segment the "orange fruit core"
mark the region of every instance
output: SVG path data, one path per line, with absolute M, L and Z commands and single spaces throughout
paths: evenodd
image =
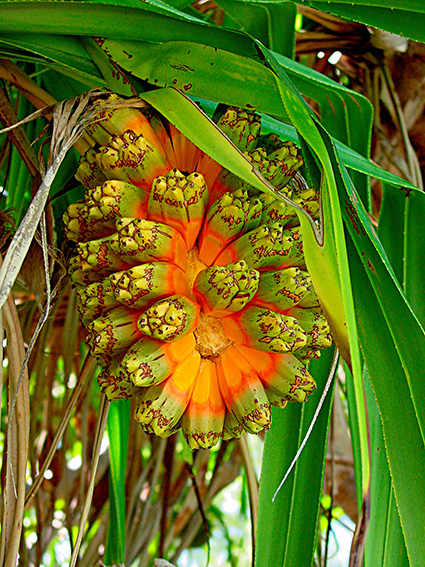
M 226 336 L 222 325 L 219 319 L 213 316 L 204 314 L 201 309 L 198 326 L 194 332 L 196 343 L 196 349 L 203 358 L 213 360 L 221 354 L 232 343 Z M 198 257 L 198 249 L 195 245 L 188 253 L 186 270 L 189 294 L 193 299 L 193 287 L 195 279 L 199 272 L 208 267 Z

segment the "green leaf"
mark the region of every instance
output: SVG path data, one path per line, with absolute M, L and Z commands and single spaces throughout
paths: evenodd
M 392 262 L 399 283 L 404 289 L 412 307 L 422 323 L 425 321 L 423 303 L 423 269 L 424 255 L 422 221 L 425 208 L 425 194 L 421 192 L 398 191 L 393 188 L 384 186 L 384 195 L 379 224 L 379 235 Z M 374 401 L 369 393 L 368 405 L 370 422 L 372 427 L 371 433 L 372 453 L 374 457 L 372 464 L 372 485 L 376 490 L 372 492 L 370 529 L 366 551 L 366 565 L 375 565 L 377 561 L 384 566 L 399 565 L 410 565 L 407 555 L 403 533 L 395 502 L 401 498 L 395 499 L 388 467 L 386 449 L 381 431 L 382 427 Z M 382 413 L 386 446 L 394 434 L 389 429 L 392 416 Z M 419 446 L 416 445 L 413 457 L 416 461 L 416 475 L 419 481 L 424 478 L 422 459 L 417 457 Z M 412 555 L 413 538 L 411 534 L 406 532 L 412 563 L 418 565 L 419 557 Z M 393 473 L 396 486 L 398 485 L 397 477 L 402 473 L 396 469 Z M 404 525 L 406 521 L 400 502 L 399 504 Z M 402 486 L 397 486 L 396 495 L 400 494 Z M 415 474 L 413 468 L 406 473 Z M 394 466 L 390 459 L 391 471 Z M 410 519 L 411 524 L 418 519 Z
M 368 274 L 354 245 L 349 240 L 350 265 L 353 276 L 353 290 L 359 325 L 359 334 L 362 350 L 366 360 L 372 386 L 382 418 L 383 429 L 389 464 L 402 525 L 412 566 L 418 567 L 422 564 L 425 551 L 424 527 L 425 523 L 425 495 L 423 489 L 425 481 L 425 473 L 423 464 L 424 442 L 418 421 L 421 417 L 416 410 L 412 401 L 408 373 L 409 369 L 404 367 L 399 354 L 403 347 L 395 342 L 379 301 L 377 291 L 372 287 Z M 397 295 L 386 289 L 387 282 L 383 281 L 379 291 L 392 302 L 391 307 L 397 312 Z M 401 316 L 399 320 L 410 330 L 408 325 Z M 417 353 L 419 361 L 421 353 Z
M 347 404 L 348 411 L 347 420 L 350 432 L 353 457 L 354 471 L 356 492 L 357 508 L 358 515 L 360 516 L 363 502 L 362 489 L 363 484 L 362 475 L 362 455 L 360 433 L 358 416 L 359 414 L 359 408 L 357 408 L 357 402 L 355 393 L 353 376 L 347 364 L 343 362 L 342 366 L 345 377 Z
M 284 2 L 277 3 L 265 2 L 233 0 L 219 0 L 218 4 L 232 20 L 236 23 L 237 29 L 241 29 L 264 44 L 268 48 L 276 52 L 291 58 L 294 58 L 295 38 L 295 24 L 296 8 L 295 4 Z
M 425 496 L 422 488 L 425 481 L 425 474 L 423 465 L 425 408 L 422 394 L 423 372 L 417 361 L 425 358 L 425 335 L 404 296 L 395 275 L 358 199 L 347 175 L 343 173 L 346 184 L 339 184 L 347 229 L 352 237 L 347 240 L 361 347 L 368 369 L 372 386 L 382 418 L 384 436 L 390 469 L 408 552 L 412 565 L 420 565 L 425 552 L 423 527 L 425 523 Z M 348 187 L 349 193 L 344 197 L 343 193 Z
M 130 401 L 116 401 L 110 405 L 107 423 L 109 442 L 110 466 L 110 486 L 109 490 L 110 506 L 110 518 L 106 551 L 105 556 L 105 560 L 107 564 L 118 564 L 124 562 L 125 540 L 125 528 L 126 508 L 125 493 L 129 431 L 130 409 Z
M 7 175 L 4 181 L 5 193 L 5 208 L 10 210 L 17 225 L 22 220 L 31 199 L 32 191 L 33 179 L 24 163 L 15 146 L 12 145 L 9 166 L 7 169 Z M 29 141 L 31 141 L 35 139 L 39 131 L 44 125 L 42 120 L 38 120 L 29 123 L 22 126 L 26 133 Z M 33 110 L 31 103 L 22 96 L 18 103 L 17 118 L 21 120 L 30 114 Z
M 38 34 L 7 33 L 9 34 L 0 34 L 0 50 L 4 46 L 10 46 L 24 50 L 37 56 L 38 61 L 55 68 L 67 74 L 91 87 L 105 84 L 96 66 L 85 50 L 81 42 L 80 38 L 69 36 L 59 36 L 48 34 L 44 35 Z
M 263 65 L 251 59 L 206 45 L 184 41 L 171 41 L 158 45 L 153 45 L 149 43 L 105 40 L 102 44 L 112 59 L 130 73 L 157 86 L 171 86 L 187 94 L 221 102 L 226 104 L 257 109 L 287 121 L 287 114 L 282 112 L 279 96 L 276 90 L 273 73 Z
M 132 0 L 112 0 L 63 2 L 59 0 L 41 0 L 35 3 L 31 0 L 0 1 L 0 33 L 23 33 L 56 35 L 62 37 L 63 35 L 105 37 L 113 39 L 159 42 L 168 41 L 171 36 L 174 40 L 195 41 L 251 57 L 258 57 L 254 41 L 246 34 L 213 26 L 177 10 L 161 2 L 148 2 L 142 3 Z M 123 21 L 126 25 L 118 25 Z
M 121 69 L 115 64 L 111 60 L 106 54 L 104 50 L 95 42 L 93 38 L 82 38 L 81 40 L 87 52 L 91 57 L 101 73 L 107 85 L 112 91 L 124 96 L 131 96 L 134 94 L 130 83 Z
M 401 191 L 384 185 L 383 199 L 379 225 L 379 234 L 386 251 L 390 258 L 399 282 L 404 290 L 412 308 L 422 325 L 425 326 L 425 278 L 423 277 L 425 261 L 425 232 L 423 228 L 423 220 L 425 216 L 425 193 L 418 191 Z
M 80 77 L 77 75 L 72 76 L 58 71 L 54 68 L 44 68 L 43 72 L 41 72 L 39 76 L 40 80 L 40 86 L 58 101 L 70 99 L 75 97 L 87 91 L 87 84 L 79 81 Z M 92 83 L 95 84 L 100 84 L 101 80 Z
M 365 555 L 365 567 L 406 567 L 410 566 L 391 480 L 382 430 L 381 419 L 366 371 L 365 376 L 365 389 L 367 401 L 370 431 L 371 453 L 371 496 L 370 519 L 366 540 Z
M 266 435 L 260 485 L 256 556 L 255 567 L 292 567 L 296 565 L 307 567 L 312 565 L 316 544 L 320 499 L 322 490 L 328 431 L 333 392 L 329 392 L 308 441 L 293 470 L 273 502 L 273 495 L 290 465 L 304 437 L 319 403 L 320 395 L 324 388 L 332 361 L 334 349 L 329 349 L 323 352 L 320 359 L 312 361 L 309 368 L 317 383 L 318 389 L 304 405 L 289 403 L 284 410 L 273 410 L 273 425 Z
M 282 67 L 298 89 L 306 96 L 317 102 L 320 109 L 320 120 L 330 135 L 364 157 L 369 158 L 370 150 L 373 114 L 373 108 L 370 102 L 364 97 L 338 84 L 313 70 L 287 58 L 281 56 L 277 54 L 273 54 L 276 60 Z M 355 175 L 354 181 L 364 203 L 370 203 L 370 187 L 369 178 L 363 175 Z
M 406 377 L 411 387 L 413 403 L 417 408 L 417 413 L 421 429 L 425 431 L 425 403 L 421 391 L 422 379 L 417 367 L 417 358 L 425 355 L 425 334 L 405 297 L 381 243 L 377 237 L 366 213 L 360 202 L 353 186 L 346 171 L 341 170 L 345 183 L 340 183 L 342 207 L 344 219 L 352 240 L 372 286 L 396 346 L 401 362 L 406 370 Z M 409 328 L 409 335 L 406 336 L 404 324 Z M 413 340 L 416 349 L 410 348 Z M 403 320 L 403 327 L 399 324 Z
M 310 163 L 316 163 L 321 172 L 321 187 L 322 223 L 319 238 L 315 229 L 308 221 L 304 215 L 298 215 L 303 231 L 303 239 L 306 263 L 323 308 L 332 328 L 335 339 L 343 357 L 347 360 L 351 357 L 355 381 L 359 381 L 360 361 L 358 350 L 355 315 L 352 304 L 351 287 L 345 245 L 345 240 L 341 218 L 335 177 L 328 145 L 330 137 L 316 120 L 310 109 L 306 107 L 301 96 L 270 52 L 265 52 L 267 61 L 278 76 L 277 85 L 283 102 L 292 122 L 297 129 L 303 146 L 305 157 L 311 156 Z M 359 386 L 355 391 L 360 395 Z
M 398 0 L 358 0 L 354 3 L 349 0 L 335 0 L 317 1 L 299 0 L 300 4 L 307 5 L 322 11 L 345 18 L 352 21 L 358 22 L 381 29 L 419 41 L 425 41 L 425 7 L 422 0 L 410 0 L 402 2 Z

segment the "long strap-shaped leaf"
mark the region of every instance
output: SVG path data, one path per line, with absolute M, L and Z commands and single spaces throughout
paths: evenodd
M 321 225 L 321 237 L 318 241 L 304 217 L 299 216 L 303 231 L 303 237 L 306 262 L 314 284 L 342 355 L 350 364 L 353 373 L 360 447 L 362 479 L 363 515 L 362 522 L 367 518 L 369 507 L 370 473 L 370 457 L 368 441 L 364 394 L 361 373 L 361 359 L 358 345 L 357 324 L 354 307 L 344 228 L 343 226 L 334 165 L 325 142 L 328 135 L 299 101 L 299 94 L 291 85 L 286 77 L 276 65 L 271 55 L 266 56 L 281 80 L 279 87 L 282 98 L 297 130 L 310 166 L 310 170 L 321 169 L 321 200 L 322 206 Z M 356 539 L 356 545 L 360 546 L 357 552 L 361 561 L 362 543 Z M 364 530 L 365 526 L 359 523 L 358 529 Z
M 307 444 L 299 458 L 294 469 L 273 502 L 272 499 L 277 486 L 285 474 L 310 424 L 320 399 L 320 395 L 312 396 L 305 405 L 289 404 L 284 411 L 273 412 L 273 426 L 266 436 L 261 474 L 256 556 L 255 561 L 256 567 L 279 567 L 308 566 L 312 565 L 315 549 L 320 500 L 322 490 L 329 422 L 333 396 L 329 392 Z M 320 360 L 312 362 L 309 369 L 315 377 L 318 387 L 318 394 L 323 390 L 332 360 L 333 348 L 322 353 Z
M 107 543 L 105 557 L 107 564 L 120 564 L 124 562 L 124 557 L 126 536 L 125 532 L 126 516 L 126 479 L 129 432 L 130 408 L 129 402 L 121 400 L 111 405 L 109 411 L 107 422 L 107 426 L 109 441 L 110 467 L 110 488 L 109 492 L 110 504 L 110 517 Z
M 423 326 L 425 319 L 423 265 L 425 257 L 424 237 L 422 228 L 425 211 L 425 194 L 421 192 L 402 192 L 384 185 L 384 197 L 380 215 L 379 234 L 394 267 L 396 275 Z M 376 486 L 377 497 L 372 490 L 370 535 L 366 551 L 366 567 L 373 566 L 376 562 L 384 567 L 389 567 L 394 564 L 402 566 L 409 565 L 392 485 L 387 459 L 387 450 L 382 433 L 381 420 L 374 424 L 376 434 L 371 436 L 372 454 L 372 487 Z M 423 467 L 418 462 L 417 475 L 423 477 Z M 417 447 L 411 447 L 412 458 L 417 459 Z M 368 396 L 368 406 L 373 408 L 373 403 Z M 370 416 L 373 420 L 373 411 Z
M 425 359 L 425 335 L 403 294 L 384 251 L 377 238 L 346 171 L 339 163 L 329 135 L 318 124 L 318 131 L 324 143 L 330 160 L 342 213 L 348 234 L 347 242 L 351 276 L 362 348 L 369 370 L 372 383 L 382 415 L 389 462 L 409 554 L 413 565 L 420 565 L 425 551 L 417 542 L 424 542 L 423 531 L 425 524 L 423 482 L 424 470 L 423 463 L 425 406 L 422 394 L 423 373 L 416 361 Z M 396 410 L 389 382 L 391 376 L 397 376 L 393 387 L 403 398 Z M 405 423 L 398 408 L 403 408 L 407 413 Z M 408 447 L 414 447 L 419 456 L 415 457 Z M 410 482 L 406 488 L 406 475 L 408 470 Z M 380 346 L 374 341 L 378 335 Z M 401 436 L 404 440 L 402 450 L 400 440 Z M 411 348 L 412 340 L 416 348 Z M 412 508 L 411 502 L 418 504 Z
M 87 36 L 118 38 L 126 40 L 140 40 L 141 30 L 145 41 L 159 42 L 168 41 L 171 36 L 176 39 L 198 41 L 251 57 L 258 57 L 254 41 L 246 34 L 216 27 L 208 24 L 172 8 L 161 2 L 155 3 L 151 1 L 142 3 L 132 0 L 119 0 L 111 2 L 107 0 L 63 2 L 59 0 L 42 0 L 35 2 L 24 0 L 0 1 L 0 33 L 21 33 Z M 118 24 L 125 21 L 125 25 Z
M 347 240 L 356 310 L 358 316 L 360 341 L 381 416 L 390 469 L 408 552 L 413 567 L 422 565 L 425 554 L 424 528 L 425 524 L 425 495 L 423 488 L 425 481 L 424 457 L 425 453 L 425 402 L 423 398 L 423 372 L 418 360 L 425 360 L 425 334 L 403 293 L 394 273 L 358 199 L 346 172 L 342 169 L 342 175 L 337 177 L 343 213 L 350 236 Z M 333 155 L 334 164 L 337 174 L 340 166 Z

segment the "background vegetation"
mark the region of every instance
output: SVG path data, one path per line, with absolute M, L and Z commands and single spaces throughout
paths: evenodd
M 340 504 L 356 523 L 350 565 L 421 567 L 425 556 L 425 400 L 422 389 L 425 354 L 424 243 L 422 173 L 425 152 L 423 122 L 424 46 L 374 29 L 378 28 L 425 42 L 425 9 L 421 0 L 379 0 L 308 2 L 220 0 L 216 2 L 109 0 L 61 2 L 0 1 L 0 118 L 5 128 L 41 108 L 39 118 L 1 136 L 0 170 L 3 266 L 0 271 L 0 300 L 4 330 L 2 390 L 2 517 L 0 566 L 25 565 L 106 564 L 151 565 L 156 556 L 177 563 L 185 549 L 205 545 L 210 533 L 219 528 L 228 546 L 227 565 L 236 566 L 242 545 L 214 497 L 237 477 L 249 493 L 256 567 L 325 565 L 330 524 L 319 534 L 319 515 L 330 519 L 335 506 Z M 263 126 L 301 143 L 311 185 L 321 186 L 323 213 L 319 236 L 303 216 L 307 262 L 317 291 L 332 323 L 335 340 L 344 359 L 319 414 L 304 451 L 274 501 L 273 497 L 312 421 L 332 363 L 333 351 L 310 365 L 319 389 L 307 404 L 275 412 L 273 429 L 266 435 L 259 490 L 256 457 L 246 440 L 220 444 L 216 450 L 191 453 L 178 435 L 165 440 L 147 437 L 132 419 L 129 402 L 108 404 L 100 395 L 94 380 L 97 370 L 85 347 L 77 316 L 75 295 L 66 276 L 68 250 L 62 234 L 62 212 L 82 194 L 73 177 L 79 154 L 89 147 L 87 138 L 69 139 L 69 120 L 75 110 L 68 105 L 51 106 L 93 88 L 106 86 L 123 95 L 146 92 L 155 87 L 174 87 L 197 99 L 209 114 L 217 102 L 254 108 L 263 114 Z M 188 136 L 193 138 L 198 124 L 185 120 L 183 98 L 170 88 L 157 107 Z M 58 169 L 54 157 L 63 160 L 52 185 L 43 174 Z M 347 423 L 353 452 L 347 450 Z M 53 115 L 55 129 L 44 130 Z

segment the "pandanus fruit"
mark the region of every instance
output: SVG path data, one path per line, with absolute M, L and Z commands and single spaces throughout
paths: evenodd
M 86 188 L 84 200 L 69 207 L 64 217 L 68 238 L 76 242 L 76 252 L 70 263 L 70 274 L 79 295 L 79 309 L 92 354 L 104 365 L 97 382 L 109 400 L 135 398 L 135 418 L 147 432 L 166 437 L 181 428 L 191 448 L 210 448 L 222 439 L 239 438 L 245 430 L 256 434 L 271 426 L 271 406 L 285 407 L 288 401 L 304 402 L 316 385 L 307 368 L 309 359 L 319 356 L 319 350 L 331 346 L 331 334 L 305 266 L 301 231 L 295 209 L 271 194 L 261 193 L 208 156 L 151 107 L 109 109 L 120 98 L 111 94 L 99 99 L 100 118 L 88 129 L 97 144 L 82 158 L 76 176 Z M 245 110 L 220 107 L 213 118 L 224 133 L 223 144 L 235 144 L 271 184 L 315 217 L 319 209 L 317 192 L 293 181 L 303 163 L 297 146 L 272 134 L 261 136 L 260 116 Z

